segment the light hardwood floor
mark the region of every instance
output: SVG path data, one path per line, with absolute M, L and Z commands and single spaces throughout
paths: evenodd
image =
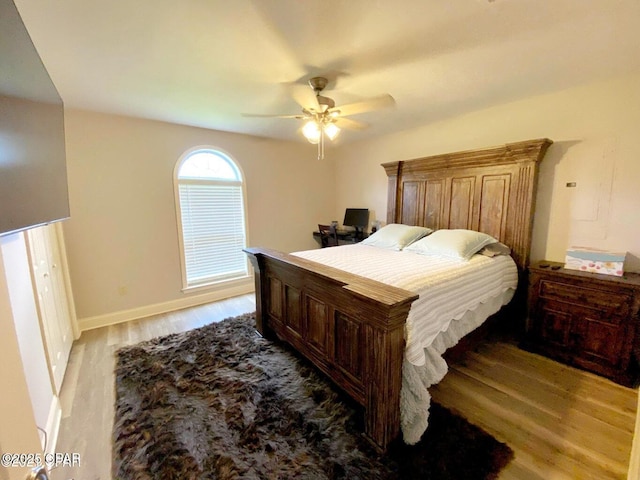
M 255 311 L 255 296 L 250 294 L 205 305 L 84 332 L 78 341 L 74 343 L 61 392 L 62 418 L 56 451 L 64 453 L 80 453 L 81 468 L 70 468 L 62 466 L 52 471 L 50 476 L 52 480 L 111 480 L 112 436 L 115 397 L 114 384 L 115 352 L 121 347 L 164 335 L 185 331 L 241 314 Z
M 637 392 L 598 377 L 523 351 L 508 342 L 490 342 L 468 354 L 455 364 L 442 382 L 431 390 L 435 400 L 461 414 L 513 448 L 516 457 L 500 476 L 501 480 L 625 479 L 635 422 Z M 85 332 L 74 345 L 61 394 L 63 417 L 56 452 L 80 453 L 82 465 L 78 468 L 59 467 L 51 473 L 52 480 L 106 480 L 111 478 L 111 436 L 114 408 L 114 352 L 120 347 L 158 336 L 183 331 L 255 310 L 254 295 L 246 295 L 215 303 Z
M 526 352 L 507 342 L 492 342 L 483 345 L 452 366 L 443 381 L 430 390 L 434 400 L 459 412 L 465 417 L 511 447 L 516 457 L 500 476 L 500 480 L 513 479 L 567 480 L 572 479 L 626 479 L 633 436 L 637 403 L 637 391 L 616 384 L 604 378 L 563 365 L 544 357 Z

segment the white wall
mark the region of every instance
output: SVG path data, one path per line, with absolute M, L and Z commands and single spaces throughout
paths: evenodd
M 348 206 L 363 206 L 375 210 L 378 219 L 386 220 L 386 202 L 387 178 L 380 164 L 388 161 L 404 160 L 437 154 L 493 146 L 515 141 L 547 137 L 554 141 L 541 166 L 533 235 L 532 260 L 543 259 L 563 261 L 567 246 L 580 245 L 630 252 L 626 266 L 628 271 L 640 271 L 640 225 L 637 220 L 640 209 L 640 162 L 637 157 L 640 150 L 640 73 L 494 107 L 407 131 L 341 147 L 336 156 L 337 216 Z M 566 188 L 566 182 L 577 182 L 577 188 Z
M 249 245 L 270 247 L 285 251 L 308 249 L 317 246 L 311 234 L 319 222 L 330 220 L 335 208 L 333 191 L 334 167 L 331 159 L 317 161 L 315 147 L 308 144 L 276 141 L 154 121 L 72 110 L 65 114 L 71 218 L 64 226 L 74 297 L 80 325 L 88 318 L 124 311 L 139 312 L 147 306 L 180 300 L 185 297 L 182 288 L 173 181 L 174 167 L 181 155 L 194 146 L 211 145 L 228 153 L 241 167 L 246 177 Z

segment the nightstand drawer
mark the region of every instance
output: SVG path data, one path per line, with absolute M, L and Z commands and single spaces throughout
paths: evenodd
M 628 315 L 630 300 L 630 296 L 626 294 L 612 291 L 591 289 L 568 284 L 559 283 L 555 281 L 542 280 L 540 283 L 540 296 L 549 299 L 597 309 L 601 311 L 623 316 Z
M 624 322 L 626 317 L 617 314 L 617 311 L 607 311 L 600 307 L 595 309 L 593 306 L 580 304 L 574 302 L 560 301 L 553 299 L 545 299 L 539 303 L 540 311 L 535 313 L 540 314 L 566 315 L 576 318 L 580 318 L 582 322 L 595 321 L 600 324 L 605 328 L 607 324 L 617 326 Z

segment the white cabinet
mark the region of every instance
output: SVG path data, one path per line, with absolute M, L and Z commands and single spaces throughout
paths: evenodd
M 75 316 L 67 273 L 63 238 L 60 224 L 51 224 L 29 230 L 27 235 L 29 247 L 31 266 L 43 336 L 51 374 L 57 395 L 59 394 L 74 337 Z

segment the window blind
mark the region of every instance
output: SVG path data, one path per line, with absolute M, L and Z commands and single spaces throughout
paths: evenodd
M 235 182 L 217 182 L 180 179 L 179 184 L 180 204 L 187 284 L 193 286 L 209 282 L 246 276 L 248 272 L 246 255 L 242 250 L 246 244 L 246 240 L 242 185 Z

